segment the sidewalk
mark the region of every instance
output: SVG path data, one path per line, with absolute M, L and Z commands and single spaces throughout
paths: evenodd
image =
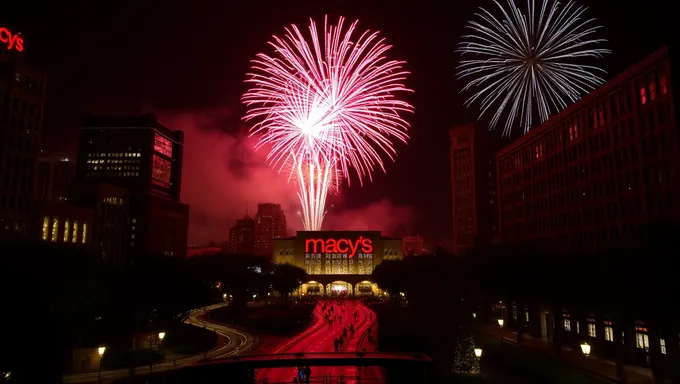
M 517 344 L 517 332 L 509 329 L 491 326 L 483 327 L 484 332 L 491 336 L 499 338 L 502 333 L 504 343 L 509 343 L 528 350 L 532 350 L 542 354 L 551 356 L 564 362 L 583 372 L 610 382 L 618 382 L 615 362 L 592 355 L 587 358 L 582 355 L 581 351 L 575 350 L 568 346 L 562 346 L 561 356 L 556 356 L 555 349 L 551 341 L 532 337 L 523 333 L 523 340 L 521 344 Z M 626 365 L 624 368 L 628 383 L 635 384 L 646 384 L 652 382 L 652 374 L 650 369 L 637 366 Z

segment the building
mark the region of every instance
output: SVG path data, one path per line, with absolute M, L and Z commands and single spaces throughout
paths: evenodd
M 473 124 L 468 124 L 455 127 L 450 131 L 450 144 L 453 220 L 453 255 L 464 253 L 477 245 L 486 245 L 497 242 L 499 234 L 496 214 L 497 210 L 496 183 L 494 157 L 495 150 L 499 148 L 502 141 L 495 137 L 484 127 L 478 127 Z
M 220 247 L 202 246 L 190 246 L 187 251 L 187 258 L 193 257 L 202 256 L 210 256 L 218 254 L 222 251 Z
M 280 204 L 268 203 L 260 203 L 255 217 L 255 221 L 254 250 L 256 255 L 271 255 L 274 249 L 274 239 L 286 237 L 287 231 L 286 216 L 282 209 Z
M 502 242 L 507 243 L 540 242 L 553 249 L 566 250 L 580 249 L 593 250 L 604 248 L 612 244 L 635 240 L 641 226 L 653 221 L 680 218 L 680 193 L 678 133 L 672 92 L 668 51 L 663 48 L 627 70 L 499 152 L 496 159 L 498 175 L 499 214 Z
M 69 196 L 69 203 L 90 209 L 93 213 L 94 221 L 92 226 L 93 248 L 95 253 L 104 265 L 120 268 L 125 266 L 127 262 L 126 256 L 128 252 L 129 245 L 134 239 L 129 232 L 135 230 L 135 224 L 129 225 L 130 203 L 130 195 L 127 189 L 107 183 L 89 182 L 85 181 L 73 184 Z
M 69 190 L 75 179 L 76 167 L 76 163 L 73 156 L 62 154 L 53 154 L 55 155 L 41 156 L 37 159 L 37 164 L 35 168 L 34 187 L 34 199 L 41 200 L 63 202 L 67 201 L 69 194 Z
M 160 123 L 154 114 L 146 114 L 141 116 L 125 117 L 105 117 L 87 116 L 79 134 L 78 167 L 78 179 L 103 182 L 108 182 L 128 188 L 132 194 L 154 195 L 176 201 L 180 201 L 183 154 L 183 145 L 184 135 L 182 131 L 172 130 Z
M 402 239 L 403 245 L 403 256 L 415 256 L 420 255 L 425 253 L 425 248 L 424 241 L 423 237 L 419 236 L 407 236 Z
M 402 240 L 383 237 L 379 231 L 299 231 L 295 237 L 275 240 L 275 247 L 273 257 L 274 262 L 281 264 L 286 263 L 305 269 L 309 275 L 311 281 L 304 283 L 298 291 L 300 295 L 313 294 L 367 294 L 376 295 L 380 293 L 378 287 L 369 280 L 375 266 L 384 260 L 395 259 L 401 259 L 403 247 Z
M 77 182 L 94 183 L 107 183 L 128 189 L 129 195 L 128 250 L 132 258 L 150 254 L 178 257 L 185 257 L 187 249 L 188 215 L 189 207 L 180 201 L 183 153 L 183 131 L 172 130 L 160 123 L 154 114 L 146 114 L 141 116 L 121 117 L 105 117 L 87 116 L 80 131 L 77 167 Z
M 44 72 L 26 63 L 18 49 L 18 45 L 14 45 L 11 49 L 0 49 L 0 172 L 2 176 L 0 182 L 0 239 L 25 239 L 32 205 L 34 171 L 42 128 L 47 76 Z M 22 39 L 21 52 L 24 49 Z
M 94 214 L 92 210 L 87 208 L 72 205 L 60 202 L 37 201 L 32 212 L 29 228 L 29 240 L 33 242 L 41 243 L 49 243 L 54 246 L 85 249 L 92 250 L 92 227 L 94 220 Z
M 237 220 L 235 225 L 230 228 L 229 237 L 228 253 L 246 255 L 254 255 L 255 237 L 255 220 L 247 215 L 241 219 Z

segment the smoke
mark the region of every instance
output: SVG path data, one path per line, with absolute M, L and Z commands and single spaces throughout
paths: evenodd
M 287 175 L 271 169 L 266 162 L 266 149 L 254 150 L 256 139 L 248 136 L 246 127 L 225 108 L 216 108 L 194 113 L 158 113 L 159 120 L 172 129 L 179 129 L 185 132 L 182 189 L 182 201 L 190 205 L 189 244 L 203 244 L 213 241 L 227 241 L 230 227 L 247 213 L 254 217 L 258 203 L 267 202 L 281 203 L 287 216 L 288 231 L 292 233 L 303 228 L 298 212 L 299 203 L 294 185 L 288 182 Z M 396 206 L 386 199 L 355 209 L 329 212 L 324 223 L 325 230 L 380 230 L 387 235 L 401 236 L 407 230 L 414 217 L 411 208 Z

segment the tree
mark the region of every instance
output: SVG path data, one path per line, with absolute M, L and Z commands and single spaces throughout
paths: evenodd
M 406 281 L 407 275 L 404 269 L 404 262 L 400 260 L 385 260 L 374 268 L 372 275 L 372 279 L 381 289 L 386 291 L 391 294 L 393 299 L 398 303 L 399 297 L 399 293 L 405 291 L 407 287 Z
M 456 340 L 456 347 L 453 359 L 452 371 L 456 373 L 461 373 L 476 374 L 480 372 L 479 361 L 474 352 L 475 346 L 474 337 L 467 332 L 461 332 L 461 333 Z
M 283 304 L 286 302 L 290 294 L 302 284 L 308 277 L 305 270 L 291 264 L 279 264 L 274 269 L 271 282 L 274 289 L 280 293 Z

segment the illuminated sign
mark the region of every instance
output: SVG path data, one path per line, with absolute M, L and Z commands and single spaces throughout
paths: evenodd
M 24 41 L 20 34 L 15 34 L 11 32 L 8 28 L 4 27 L 0 27 L 0 43 L 2 43 L 6 46 L 7 50 L 15 50 L 21 53 L 24 49 Z
M 335 239 L 305 239 L 305 253 L 333 253 L 348 254 L 349 258 L 352 258 L 360 251 L 367 254 L 373 253 L 373 244 L 371 239 L 361 236 L 357 239 L 353 240 L 345 238 Z

